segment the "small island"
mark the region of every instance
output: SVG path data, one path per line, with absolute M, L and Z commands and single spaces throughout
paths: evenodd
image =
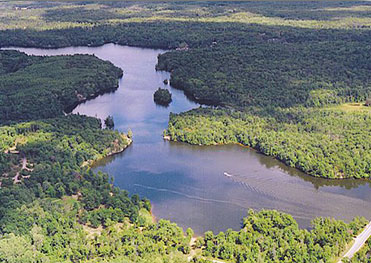
M 155 103 L 163 106 L 167 106 L 171 103 L 172 99 L 172 96 L 168 89 L 157 88 L 159 89 L 154 93 L 154 99 Z

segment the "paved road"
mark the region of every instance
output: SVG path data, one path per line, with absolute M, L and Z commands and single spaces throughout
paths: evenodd
M 345 257 L 352 258 L 356 252 L 360 250 L 361 248 L 365 243 L 371 236 L 371 221 L 365 228 L 363 232 L 357 236 L 354 240 L 354 244 L 353 245 L 344 256 Z M 342 262 L 341 260 L 337 263 L 341 263 Z

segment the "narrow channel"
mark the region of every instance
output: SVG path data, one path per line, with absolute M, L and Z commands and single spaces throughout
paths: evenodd
M 130 128 L 134 135 L 134 142 L 124 153 L 105 159 L 93 168 L 114 175 L 114 182 L 117 186 L 150 199 L 153 205 L 153 212 L 156 217 L 172 220 L 184 228 L 191 227 L 199 234 L 208 230 L 216 232 L 230 228 L 239 229 L 248 209 L 275 209 L 292 214 L 302 227 L 310 227 L 310 220 L 318 216 L 326 216 L 349 220 L 355 216 L 364 216 L 371 219 L 371 182 L 354 180 L 332 181 L 310 177 L 294 169 L 290 169 L 273 158 L 262 155 L 251 149 L 234 145 L 204 147 L 164 141 L 161 132 L 166 129 L 170 111 L 175 113 L 187 111 L 200 105 L 187 99 L 182 92 L 164 84 L 163 80 L 171 76 L 166 72 L 156 72 L 155 68 L 158 54 L 166 51 L 155 49 L 147 49 L 109 44 L 99 47 L 75 47 L 56 49 L 12 48 L 29 54 L 39 55 L 93 54 L 104 60 L 108 60 L 125 71 L 117 92 L 100 96 L 78 106 L 73 112 L 97 117 L 102 119 L 109 115 L 114 116 L 115 128 L 125 132 Z M 169 88 L 173 96 L 173 101 L 168 108 L 154 105 L 153 93 L 159 87 Z

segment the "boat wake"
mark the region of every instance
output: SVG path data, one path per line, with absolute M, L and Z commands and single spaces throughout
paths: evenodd
M 189 195 L 181 192 L 168 189 L 164 188 L 158 188 L 144 185 L 138 184 L 132 184 L 135 186 L 143 188 L 160 192 L 165 192 L 174 194 L 178 195 L 194 200 L 204 202 L 206 202 L 221 203 L 234 205 L 245 209 L 248 209 L 249 207 L 244 205 L 229 201 L 225 200 L 215 199 L 208 198 L 204 198 L 197 196 L 193 195 Z

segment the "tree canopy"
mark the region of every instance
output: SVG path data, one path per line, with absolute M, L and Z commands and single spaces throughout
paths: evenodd
M 165 106 L 167 106 L 171 103 L 172 99 L 172 96 L 168 89 L 163 89 L 159 88 L 155 91 L 154 95 L 154 99 L 155 103 Z
M 114 90 L 118 87 L 118 78 L 122 76 L 122 70 L 116 67 L 109 62 L 103 61 L 91 55 L 57 56 L 51 57 L 29 56 L 23 53 L 16 51 L 0 51 L 0 122 L 7 122 L 17 120 L 30 120 L 55 117 L 63 115 L 64 112 L 69 112 L 79 103 L 102 93 Z

